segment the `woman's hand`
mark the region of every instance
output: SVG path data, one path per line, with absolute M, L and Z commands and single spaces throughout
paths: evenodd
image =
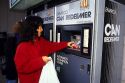
M 72 48 L 72 44 L 74 44 L 74 42 L 69 42 L 68 41 L 67 46 Z
M 71 48 L 76 48 L 74 49 L 78 48 L 78 45 L 73 42 L 69 42 L 68 41 L 67 46 Z
M 51 60 L 51 58 L 47 56 L 42 56 L 42 60 L 46 63 Z

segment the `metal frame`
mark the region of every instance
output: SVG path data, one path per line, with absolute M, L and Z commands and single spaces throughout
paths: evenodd
M 100 83 L 101 69 L 102 54 L 102 50 L 103 40 L 103 34 L 104 20 L 104 14 L 105 4 L 105 0 L 95 0 L 95 15 L 94 24 L 94 28 L 93 32 L 94 30 L 93 34 L 94 32 L 93 37 L 94 35 L 93 39 L 94 38 L 93 42 L 94 40 L 93 45 L 93 55 L 91 61 L 92 59 L 91 64 L 92 62 L 91 66 L 92 64 L 91 71 L 91 82 L 89 83 Z

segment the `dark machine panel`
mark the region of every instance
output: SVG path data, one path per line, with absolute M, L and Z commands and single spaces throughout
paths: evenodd
M 57 26 L 57 39 L 58 43 L 60 41 L 71 41 L 75 43 L 73 47 L 74 48 L 67 48 L 57 53 L 56 58 L 56 68 L 60 82 L 61 83 L 90 83 L 90 72 L 91 64 L 90 66 L 91 62 L 91 51 L 92 35 L 92 29 L 93 25 L 91 23 L 89 24 L 85 24 L 69 25 L 61 25 Z
M 90 64 L 91 60 L 90 62 L 91 59 L 89 59 L 85 58 L 70 54 L 67 54 L 63 52 L 59 52 L 61 53 L 57 53 L 56 68 L 60 82 L 61 83 L 81 83 L 85 82 L 86 83 L 90 83 Z
M 72 47 L 74 48 L 68 48 L 64 50 L 65 52 L 77 55 L 83 57 L 90 58 L 91 56 L 90 57 L 91 53 L 91 46 L 92 32 L 92 24 L 87 24 L 83 25 L 71 25 L 61 26 L 57 26 L 57 34 L 60 33 L 61 37 L 60 35 L 60 41 L 71 41 L 75 43 L 76 44 Z M 57 35 L 57 41 L 59 39 Z

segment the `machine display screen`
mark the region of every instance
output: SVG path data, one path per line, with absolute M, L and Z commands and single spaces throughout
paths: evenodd
M 88 53 L 89 40 L 89 29 L 84 29 L 83 32 L 83 53 Z

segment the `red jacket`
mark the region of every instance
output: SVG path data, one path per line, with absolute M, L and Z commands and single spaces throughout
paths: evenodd
M 15 56 L 14 60 L 16 65 L 16 70 L 17 68 L 18 75 L 20 82 L 21 83 L 38 83 L 41 72 L 42 69 L 45 64 L 42 59 L 41 56 L 47 56 L 49 54 L 62 49 L 66 47 L 67 47 L 67 42 L 62 42 L 58 43 L 54 42 L 54 43 L 48 41 L 42 38 L 40 40 L 36 39 L 37 40 L 33 43 L 34 42 L 23 42 L 18 45 Z

